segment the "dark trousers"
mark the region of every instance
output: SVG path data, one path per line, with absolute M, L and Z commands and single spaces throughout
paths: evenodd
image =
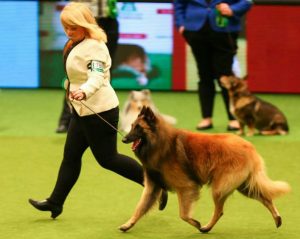
M 71 109 L 66 99 L 66 96 L 64 96 L 63 102 L 63 106 L 62 111 L 60 115 L 59 122 L 59 126 L 64 125 L 68 128 L 69 126 L 70 121 L 71 117 L 72 114 Z
M 189 45 L 190 46 L 197 65 L 199 78 L 198 87 L 199 103 L 201 107 L 202 118 L 213 117 L 213 109 L 215 94 L 215 80 L 217 80 L 221 88 L 222 95 L 225 105 L 228 118 L 230 120 L 234 119 L 229 110 L 229 99 L 227 90 L 221 86 L 219 80 L 222 75 L 233 75 L 232 68 L 233 58 L 236 53 L 237 47 L 237 41 L 238 33 L 222 33 L 211 30 L 207 24 L 204 28 L 198 31 L 185 31 L 183 35 Z
M 133 159 L 127 156 L 118 153 L 117 148 L 117 132 L 95 115 L 81 117 L 76 114 L 75 109 L 73 112 L 65 144 L 63 159 L 60 167 L 56 184 L 52 193 L 48 200 L 58 205 L 62 205 L 72 188 L 75 184 L 80 174 L 82 161 L 82 155 L 89 146 L 98 163 L 103 167 L 137 183 L 143 185 L 143 173 L 142 166 Z M 99 114 L 116 128 L 117 128 L 119 116 L 119 108 L 116 108 Z

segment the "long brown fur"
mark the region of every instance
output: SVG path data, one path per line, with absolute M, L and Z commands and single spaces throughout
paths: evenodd
M 265 135 L 285 135 L 288 133 L 289 129 L 286 117 L 277 107 L 270 103 L 262 100 L 257 97 L 250 92 L 247 86 L 245 78 L 241 79 L 235 76 L 222 76 L 220 80 L 222 85 L 228 90 L 230 101 L 230 110 L 232 114 L 236 117 L 240 124 L 240 131 L 237 133 L 240 135 L 245 135 L 244 127 L 247 126 L 248 128 L 247 136 L 253 136 L 256 128 L 260 134 Z
M 162 188 L 177 192 L 181 218 L 202 232 L 209 232 L 223 214 L 223 206 L 228 196 L 237 190 L 246 196 L 260 201 L 271 213 L 277 227 L 281 226 L 281 218 L 278 211 L 273 203 L 273 199 L 288 192 L 290 188 L 287 183 L 279 181 L 271 181 L 265 173 L 263 160 L 251 143 L 234 134 L 214 134 L 196 133 L 174 128 L 166 123 L 155 115 L 150 108 L 144 107 L 134 123 L 130 132 L 123 138 L 123 142 L 128 143 L 133 142 L 133 150 L 143 165 L 145 180 L 145 186 L 139 202 L 131 218 L 121 226 L 119 230 L 126 231 L 133 227 L 137 222 L 155 203 L 159 197 Z M 212 195 L 215 205 L 214 213 L 210 221 L 202 227 L 200 222 L 193 218 L 192 213 L 193 206 L 199 196 L 199 189 L 205 184 L 210 184 L 212 191 Z

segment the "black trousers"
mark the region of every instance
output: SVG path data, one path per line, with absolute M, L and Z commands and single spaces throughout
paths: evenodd
M 81 169 L 82 159 L 82 155 L 89 146 L 98 163 L 103 167 L 137 183 L 143 185 L 143 173 L 142 166 L 133 159 L 127 156 L 118 153 L 117 148 L 117 132 L 106 123 L 100 119 L 95 115 L 81 117 L 76 114 L 75 109 L 73 112 L 65 144 L 63 159 L 60 167 L 56 184 L 52 193 L 48 200 L 57 205 L 62 205 L 79 177 Z M 116 128 L 117 128 L 119 116 L 119 108 L 116 108 L 99 114 Z
M 203 118 L 212 117 L 213 115 L 213 109 L 215 94 L 215 80 L 217 80 L 221 88 L 222 95 L 225 105 L 228 118 L 230 120 L 234 119 L 229 110 L 229 99 L 227 90 L 220 85 L 219 77 L 223 75 L 233 75 L 232 69 L 233 59 L 237 49 L 237 41 L 238 33 L 227 33 L 215 32 L 207 25 L 199 31 L 185 31 L 183 35 L 185 39 L 191 48 L 194 57 L 197 65 L 198 75 L 199 76 L 198 89 L 199 103 L 201 107 L 201 113 Z
M 70 122 L 72 113 L 70 107 L 68 103 L 65 95 L 64 94 L 63 102 L 63 106 L 62 111 L 59 118 L 59 126 L 61 125 L 65 125 L 68 129 Z

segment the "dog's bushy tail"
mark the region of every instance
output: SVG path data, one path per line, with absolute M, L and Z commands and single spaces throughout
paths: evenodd
M 290 188 L 289 184 L 283 181 L 273 181 L 268 177 L 264 168 L 263 162 L 260 158 L 261 165 L 260 165 L 254 169 L 254 170 L 250 176 L 248 183 L 248 196 L 252 197 L 253 198 L 259 198 L 263 197 L 269 199 L 273 199 L 277 197 L 281 196 L 289 192 L 290 192 L 291 188 Z

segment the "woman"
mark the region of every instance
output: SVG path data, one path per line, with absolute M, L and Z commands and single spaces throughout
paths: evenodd
M 109 70 L 111 66 L 111 59 L 106 44 L 106 36 L 104 32 L 97 24 L 93 16 L 91 11 L 85 4 L 73 2 L 65 6 L 61 13 L 61 22 L 65 32 L 69 40 L 66 45 L 64 52 L 64 61 L 66 73 L 68 77 L 68 81 L 67 94 L 71 104 L 73 112 L 66 139 L 63 158 L 58 175 L 57 181 L 53 191 L 49 198 L 40 201 L 29 199 L 29 202 L 37 209 L 43 211 L 50 211 L 53 219 L 60 215 L 63 209 L 63 205 L 69 193 L 80 175 L 82 155 L 89 146 L 97 161 L 101 166 L 137 183 L 143 186 L 143 171 L 141 166 L 133 159 L 117 152 L 117 131 L 110 126 L 117 128 L 119 117 L 119 102 L 115 92 L 110 84 L 110 75 Z M 160 205 L 161 210 L 165 207 L 167 200 L 167 196 L 166 191 L 162 190 Z M 104 118 L 107 122 L 102 121 L 97 114 Z
M 215 80 L 217 80 L 221 88 L 222 94 L 226 109 L 229 122 L 227 128 L 230 131 L 239 129 L 239 125 L 229 110 L 229 100 L 227 90 L 221 86 L 219 80 L 222 75 L 233 75 L 232 69 L 233 61 L 237 51 L 237 40 L 239 32 L 241 29 L 241 18 L 251 8 L 251 0 L 188 0 L 174 0 L 175 20 L 176 26 L 180 34 L 182 34 L 191 48 L 194 57 L 196 61 L 199 76 L 198 89 L 199 102 L 201 107 L 202 119 L 197 126 L 197 130 L 204 130 L 213 128 L 213 109 L 215 93 Z

